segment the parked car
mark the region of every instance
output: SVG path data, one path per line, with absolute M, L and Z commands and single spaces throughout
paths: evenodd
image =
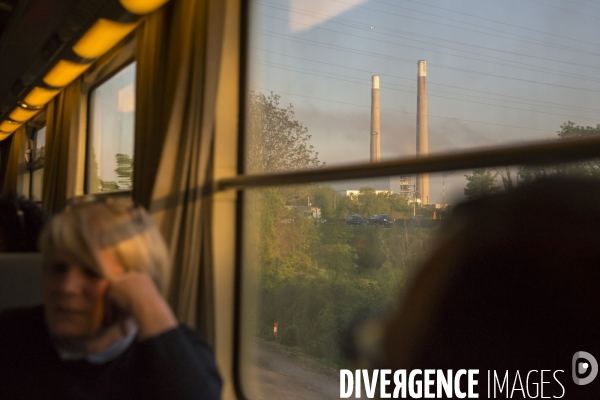
M 355 214 L 353 215 L 349 215 L 346 219 L 346 224 L 352 226 L 364 226 L 368 225 L 368 220 L 361 215 Z
M 390 227 L 394 224 L 395 220 L 394 218 L 387 214 L 381 214 L 377 215 L 372 215 L 369 219 L 369 223 L 373 225 L 377 225 L 386 227 Z

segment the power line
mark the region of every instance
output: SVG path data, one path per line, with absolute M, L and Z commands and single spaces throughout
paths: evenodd
M 548 102 L 543 100 L 531 99 L 515 96 L 508 95 L 497 93 L 465 88 L 437 83 L 430 83 L 430 85 L 441 86 L 459 89 L 470 91 L 478 93 L 489 94 L 515 99 L 536 102 L 546 104 L 557 106 L 561 107 L 552 107 L 555 108 L 567 110 L 578 110 L 594 112 L 598 112 L 598 110 L 589 108 L 573 106 L 559 103 Z M 457 93 L 458 95 L 473 96 L 471 95 Z M 501 101 L 513 101 L 511 100 L 498 100 Z M 525 104 L 524 102 L 520 104 Z
M 568 76 L 595 81 L 600 81 L 598 79 L 578 74 L 566 73 L 563 71 L 510 60 L 504 58 L 492 56 L 460 49 L 450 48 L 454 50 L 498 60 L 505 61 L 520 65 L 529 66 L 537 69 L 536 72 L 542 72 L 540 70 L 545 70 L 555 72 L 561 76 Z M 410 32 L 406 32 L 376 25 L 369 24 L 370 27 L 375 27 L 386 31 L 395 32 L 427 38 L 439 41 L 454 43 L 461 45 L 482 48 L 488 50 L 502 52 L 520 56 L 535 57 L 519 53 L 511 52 L 491 48 L 483 46 L 474 45 L 462 42 L 438 38 L 434 37 Z M 365 28 L 365 24 L 310 11 L 296 8 L 296 9 L 310 13 L 324 16 L 325 18 L 316 17 L 307 15 L 312 18 L 318 19 L 361 30 L 370 31 Z M 293 11 L 293 7 L 280 7 L 261 2 L 265 6 L 298 14 L 305 15 L 297 11 Z M 414 39 L 396 35 L 390 35 L 386 34 L 386 36 L 391 36 L 435 46 L 449 48 L 446 46 L 441 46 L 434 43 L 420 41 Z M 443 54 L 475 60 L 483 62 L 494 63 L 489 61 L 448 53 L 436 51 L 439 54 Z M 586 67 L 597 68 L 599 67 L 580 64 L 575 64 Z M 562 61 L 547 59 L 542 59 L 545 61 L 549 61 L 564 62 Z M 261 14 L 271 18 L 284 19 L 282 18 Z M 600 53 L 594 53 L 586 52 L 599 57 Z M 415 46 L 396 44 L 414 48 Z M 345 34 L 344 32 L 333 31 L 338 33 Z M 499 65 L 506 65 L 506 64 L 495 63 Z M 522 69 L 530 70 L 527 67 Z M 519 68 L 511 65 L 507 66 Z M 504 37 L 508 39 L 515 40 L 510 38 Z M 421 49 L 421 46 L 416 48 Z M 528 43 L 537 44 L 532 42 Z
M 481 19 L 486 21 L 508 26 L 515 28 L 521 29 L 556 37 L 568 40 L 589 44 L 596 46 L 600 46 L 600 44 L 578 39 L 571 38 L 551 33 L 530 28 L 523 27 L 518 25 L 478 16 L 472 14 L 461 12 L 446 8 L 432 5 L 424 3 L 420 1 L 419 2 L 412 0 L 405 0 L 405 1 L 427 6 L 430 7 L 439 9 L 450 12 L 467 16 L 473 18 Z M 378 0 L 371 0 L 377 3 L 386 5 L 397 8 L 401 8 L 406 9 L 408 8 L 398 6 L 393 4 L 386 3 L 382 1 Z M 352 3 L 346 3 L 339 0 L 331 0 L 350 5 Z M 420 12 L 419 10 L 409 9 L 414 12 Z M 356 7 L 362 7 L 361 5 Z
M 523 39 L 532 40 L 551 47 L 556 47 L 571 51 L 594 55 L 598 55 L 598 53 L 591 52 L 575 48 L 541 40 L 521 35 L 492 28 L 488 26 L 484 26 L 448 17 L 408 8 L 386 3 L 381 3 L 394 7 L 418 13 L 432 16 L 438 18 L 460 23 L 461 24 L 482 28 L 487 30 L 517 37 Z M 432 21 L 412 16 L 408 16 L 401 14 L 393 13 L 386 11 L 379 10 L 349 3 L 344 3 L 354 7 L 385 14 L 388 15 L 393 15 L 416 20 L 423 21 L 444 26 L 452 27 L 458 29 L 462 29 L 470 31 L 469 29 L 446 24 L 436 21 Z
M 444 119 L 449 119 L 458 121 L 463 122 L 469 122 L 496 126 L 513 128 L 531 130 L 546 132 L 555 132 L 545 129 L 534 128 L 501 124 L 500 124 L 471 120 L 461 119 L 453 117 L 435 116 L 437 115 L 428 114 L 428 117 Z M 363 105 L 354 103 L 344 102 L 334 100 L 315 97 L 280 91 L 275 91 L 262 88 L 257 88 L 255 87 L 250 90 L 260 90 L 268 92 L 280 93 L 294 96 L 301 97 L 335 103 L 356 106 L 366 108 L 370 108 L 370 105 Z M 398 113 L 403 113 L 416 115 L 416 113 L 414 112 L 382 108 L 380 106 L 380 110 L 388 111 Z
M 446 66 L 441 64 L 429 63 L 429 65 L 436 66 L 440 68 L 464 72 L 490 76 L 499 78 L 508 79 L 524 82 L 550 86 L 563 88 L 567 89 L 584 91 L 589 92 L 600 93 L 600 90 L 597 90 L 556 84 L 531 80 L 528 79 L 518 78 L 502 75 L 478 71 Z M 325 44 L 324 43 L 305 39 L 300 40 L 331 48 L 336 48 L 341 50 L 364 55 L 372 55 L 378 57 L 390 59 L 412 64 L 414 63 L 414 60 L 407 59 L 368 52 L 351 49 L 341 46 Z M 284 40 L 299 41 L 295 39 L 280 38 Z M 281 36 L 289 36 L 284 34 L 274 33 Z M 258 29 L 254 29 L 259 31 L 272 32 L 269 31 Z M 355 34 L 350 36 L 356 36 Z
M 594 8 L 598 10 L 600 10 L 600 7 L 597 7 L 591 6 L 588 4 L 581 3 L 573 0 L 563 0 L 569 3 L 581 4 L 583 6 Z M 593 4 L 600 4 L 596 1 L 589 0 L 587 1 Z
M 473 103 L 480 105 L 484 105 L 503 108 L 516 110 L 524 112 L 529 112 L 545 114 L 570 118 L 598 121 L 599 119 L 580 116 L 569 115 L 543 111 L 524 109 L 516 107 L 486 103 L 483 103 L 479 101 L 467 100 L 454 97 L 443 96 L 429 92 L 426 96 L 431 97 L 435 97 L 466 102 Z M 269 64 L 263 60 L 259 60 L 258 64 L 274 68 L 316 76 L 323 77 L 330 79 L 362 85 L 368 86 L 371 83 L 363 81 L 355 81 L 333 77 L 323 75 L 311 72 L 297 71 L 293 69 L 283 67 Z M 381 85 L 381 88 L 387 88 L 387 89 L 415 94 L 417 92 L 413 90 L 412 91 L 390 87 L 386 85 Z M 494 100 L 488 98 L 486 100 Z M 455 92 L 450 94 L 456 94 Z
M 501 94 L 499 93 L 489 92 L 455 86 L 432 82 L 428 82 L 428 85 L 440 86 L 452 88 L 485 94 L 490 94 L 514 99 L 539 102 L 546 104 L 555 105 L 594 112 L 598 112 L 598 110 L 589 108 L 571 106 L 571 105 L 556 103 L 533 99 L 529 99 L 521 97 Z M 377 71 L 370 70 L 366 70 L 322 61 L 309 59 L 304 57 L 294 56 L 263 49 L 253 46 L 250 47 L 252 48 L 269 53 L 284 56 L 290 58 L 298 59 L 335 67 L 348 69 L 371 74 L 375 73 Z M 395 75 L 379 73 L 381 75 L 414 82 L 414 78 L 408 78 Z
M 584 13 L 579 12 L 569 9 L 567 9 L 546 3 L 533 0 L 527 0 L 532 3 L 539 4 L 549 7 L 550 7 L 563 11 L 571 12 L 572 13 L 581 15 L 597 19 L 600 19 L 600 17 Z
M 494 32 L 498 32 L 503 34 L 512 36 L 528 43 L 542 45 L 555 48 L 558 48 L 569 51 L 598 56 L 600 53 L 591 52 L 586 50 L 578 49 L 572 47 L 525 36 L 492 28 L 488 26 L 484 26 L 451 18 L 408 8 L 401 7 L 397 6 L 414 12 L 420 13 L 455 22 L 488 30 Z M 391 13 L 388 12 L 356 5 L 358 7 L 385 14 L 389 14 L 402 17 L 430 23 L 464 30 L 479 33 L 506 38 L 508 37 L 474 30 L 463 27 L 446 24 L 438 21 L 433 21 L 412 16 L 407 16 L 403 14 Z
M 317 71 L 299 67 L 276 63 L 264 60 L 256 59 L 260 65 L 296 72 L 347 82 L 365 85 L 369 85 L 363 78 L 351 77 L 343 75 L 321 71 Z M 452 97 L 441 96 L 435 93 L 440 93 L 478 98 L 488 100 L 502 102 L 509 102 L 512 104 L 519 104 L 549 108 L 555 108 L 570 111 L 587 111 L 598 112 L 598 110 L 574 107 L 568 108 L 543 105 L 539 105 L 511 100 L 496 99 L 490 97 L 478 96 L 453 92 L 447 92 L 438 90 L 434 90 L 434 94 L 429 91 L 428 96 L 431 96 L 480 104 L 486 104 L 481 102 Z M 552 112 L 545 112 L 537 110 L 527 110 L 504 105 L 492 104 L 487 105 L 512 109 L 549 114 L 559 116 L 563 116 L 571 118 L 582 119 L 599 120 L 596 118 L 591 118 L 583 116 L 579 116 L 560 114 Z M 414 86 L 400 85 L 392 82 L 382 86 L 393 90 L 416 94 Z M 412 90 L 398 89 L 387 85 L 399 86 L 405 88 Z M 340 79 L 339 76 L 344 78 L 355 79 L 355 80 Z M 327 75 L 336 75 L 337 77 L 333 77 Z M 388 75 L 382 75 L 384 76 L 395 77 Z M 537 100 L 529 100 L 534 102 Z
M 588 4 L 583 3 L 571 0 L 563 0 L 569 3 L 571 3 L 581 5 L 587 7 L 589 7 L 595 9 L 600 10 L 600 7 L 595 7 Z M 592 4 L 596 4 L 598 3 L 594 3 Z
M 541 15 L 544 11 L 538 7 L 533 10 L 530 8 L 524 8 L 518 7 L 512 4 L 507 6 L 515 10 L 532 15 L 536 20 L 542 18 L 552 19 L 556 17 L 556 15 L 552 15 L 550 10 L 545 10 L 545 15 Z M 582 20 L 578 17 L 572 16 L 565 14 L 561 14 L 561 20 L 568 20 L 568 22 L 574 22 L 581 25 Z M 503 3 L 497 3 L 492 3 L 498 5 Z M 488 2 L 493 2 L 493 0 L 488 0 Z
M 513 66 L 485 60 L 477 59 L 465 56 L 433 50 L 424 49 L 420 47 L 394 42 L 371 38 L 364 36 L 334 30 L 321 27 L 315 27 L 309 24 L 293 21 L 288 19 L 265 14 L 257 13 L 257 14 L 271 18 L 306 26 L 311 26 L 312 28 L 349 36 L 356 37 L 381 43 L 385 43 L 428 51 L 434 51 L 438 54 L 444 54 L 452 56 L 500 65 L 509 67 L 527 69 L 522 67 Z M 525 54 L 490 48 L 483 46 L 473 45 L 461 42 L 452 41 L 441 39 L 436 40 L 446 41 L 487 50 L 510 54 L 518 56 L 532 58 L 547 61 L 576 66 L 591 68 L 600 70 L 600 66 L 595 66 L 534 56 Z M 440 47 L 477 55 L 518 64 L 531 66 L 531 64 L 522 63 L 497 57 L 487 55 L 466 50 L 458 49 L 410 38 L 387 34 L 386 36 L 390 36 L 404 39 L 419 43 L 423 43 L 432 46 Z M 598 79 L 576 74 L 572 74 L 575 77 L 588 80 L 598 81 Z M 548 69 L 552 71 L 559 71 L 544 67 L 532 66 L 539 69 L 534 71 L 539 72 L 548 73 L 550 72 L 540 71 L 541 69 Z M 570 74 L 562 72 L 559 76 L 568 76 Z M 414 34 L 422 37 L 423 35 Z
M 511 36 L 505 36 L 459 26 L 447 24 L 437 21 L 433 21 L 412 16 L 408 16 L 403 14 L 391 13 L 369 8 L 361 7 L 368 10 L 415 20 L 448 27 L 461 30 L 512 40 L 517 40 L 528 43 L 552 48 L 556 48 L 579 53 L 591 55 L 600 56 L 600 53 L 596 53 L 584 50 L 574 48 L 525 36 L 490 28 L 490 27 L 474 24 L 446 17 L 437 16 L 437 17 L 460 23 L 485 29 L 490 31 L 497 32 Z M 276 7 L 273 3 L 261 2 L 260 3 L 273 8 L 277 8 L 282 10 L 295 9 L 292 7 L 286 7 L 278 4 Z M 311 11 L 295 8 L 304 11 L 319 14 Z M 368 26 L 375 26 L 371 22 Z M 337 19 L 343 19 L 336 17 L 331 17 Z M 424 13 L 430 15 L 436 15 L 434 14 Z M 389 28 L 379 27 L 385 29 L 391 29 Z M 363 25 L 358 22 L 355 23 Z

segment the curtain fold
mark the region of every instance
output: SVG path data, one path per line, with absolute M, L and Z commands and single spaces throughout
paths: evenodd
M 4 181 L 6 176 L 6 171 L 8 163 L 9 153 L 10 155 L 10 149 L 12 142 L 12 135 L 10 135 L 4 139 L 0 141 L 0 171 L 4 171 L 4 174 L 0 174 L 0 189 L 3 189 L 4 185 Z
M 136 204 L 149 208 L 166 129 L 166 123 L 163 117 L 167 115 L 164 110 L 169 104 L 165 101 L 168 60 L 169 28 L 172 18 L 173 2 L 170 2 L 146 17 L 144 21 L 136 30 L 136 99 L 137 97 L 135 117 L 134 170 L 132 197 Z
M 144 197 L 149 193 L 141 174 L 151 174 L 153 163 L 151 150 L 142 150 L 138 155 L 136 146 L 136 168 L 134 174 L 134 199 L 143 205 L 147 205 L 169 246 L 173 264 L 167 298 L 179 320 L 200 330 L 214 346 L 214 318 L 211 228 L 212 200 L 211 196 L 212 154 L 218 76 L 224 24 L 225 2 L 217 0 L 181 0 L 172 3 L 172 8 L 165 9 L 162 15 L 152 16 L 146 28 L 141 28 L 138 34 L 143 40 L 165 40 L 155 53 L 144 53 L 143 44 L 138 42 L 138 70 L 149 76 L 139 76 L 138 104 L 143 108 L 136 113 L 136 117 L 147 118 L 136 122 L 136 139 L 163 143 L 160 155 L 157 159 L 154 185 L 147 203 Z M 140 97 L 144 90 L 142 83 L 152 85 L 154 98 Z M 161 60 L 163 64 L 151 67 L 146 64 Z M 161 39 L 155 36 L 160 28 L 164 34 Z M 141 100 L 150 102 L 142 107 Z
M 8 156 L 2 189 L 3 193 L 12 192 L 17 192 L 17 185 L 19 170 L 19 153 L 23 150 L 23 146 L 26 139 L 26 124 L 22 124 L 12 135 Z
M 42 205 L 51 215 L 62 210 L 67 205 L 68 175 L 73 172 L 69 170 L 69 163 L 70 133 L 78 133 L 78 121 L 82 78 L 80 77 L 67 86 L 63 91 L 48 104 L 46 124 L 46 150 L 45 154 L 42 196 Z

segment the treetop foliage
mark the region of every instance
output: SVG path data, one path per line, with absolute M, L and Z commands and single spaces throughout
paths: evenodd
M 117 167 L 115 171 L 119 179 L 118 184 L 120 188 L 132 188 L 133 170 L 133 157 L 129 155 L 120 153 L 115 155 Z
M 560 164 L 549 166 L 529 166 L 525 165 L 516 167 L 517 185 L 527 184 L 537 179 L 552 176 L 569 176 L 592 177 L 600 178 L 600 159 L 592 159 L 564 164 Z M 511 170 L 509 166 L 504 168 L 488 169 L 482 168 L 478 169 L 474 169 L 472 175 L 465 175 L 468 182 L 464 190 L 465 195 L 467 199 L 471 199 L 479 197 L 486 194 L 491 194 L 503 189 L 510 190 L 515 187 L 511 175 Z M 557 132 L 558 136 L 558 140 L 575 140 L 591 138 L 600 136 L 600 123 L 594 127 L 590 126 L 578 126 L 573 121 L 569 121 L 561 125 L 561 129 Z M 496 186 L 495 182 L 499 174 L 502 182 L 502 187 Z
M 577 126 L 573 121 L 569 121 L 561 125 L 561 130 L 557 131 L 559 140 L 591 138 L 592 137 L 600 136 L 600 124 L 597 124 L 596 127 L 586 126 Z
M 313 146 L 308 143 L 311 137 L 308 133 L 308 128 L 296 119 L 292 104 L 285 108 L 279 106 L 280 96 L 271 92 L 267 98 L 263 93 L 249 92 L 247 106 L 247 170 L 251 172 L 275 172 L 322 167 L 325 163 L 319 160 L 318 155 Z
M 133 169 L 133 157 L 127 154 L 117 153 L 115 156 L 117 166 L 115 171 L 119 179 L 117 182 L 113 181 L 103 180 L 99 175 L 97 162 L 94 155 L 92 167 L 93 175 L 94 176 L 93 185 L 98 185 L 97 187 L 102 191 L 106 191 L 124 189 L 132 189 Z
M 487 195 L 497 193 L 501 188 L 494 183 L 499 173 L 495 173 L 484 168 L 475 168 L 472 175 L 465 175 L 467 182 L 464 192 L 466 199 L 472 199 Z

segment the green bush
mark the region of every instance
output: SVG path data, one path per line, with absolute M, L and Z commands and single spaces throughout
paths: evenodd
M 278 341 L 283 344 L 296 347 L 307 354 L 337 365 L 344 363 L 340 345 L 351 324 L 358 316 L 382 314 L 392 307 L 405 283 L 408 272 L 427 250 L 432 231 L 428 229 L 395 226 L 390 229 L 375 227 L 352 228 L 344 224 L 317 224 L 314 219 L 298 215 L 295 211 L 285 208 L 283 197 L 276 188 L 262 191 L 255 202 L 260 221 L 257 231 L 259 247 L 259 279 L 257 317 L 257 335 L 267 339 L 273 339 L 273 323 L 278 321 Z

